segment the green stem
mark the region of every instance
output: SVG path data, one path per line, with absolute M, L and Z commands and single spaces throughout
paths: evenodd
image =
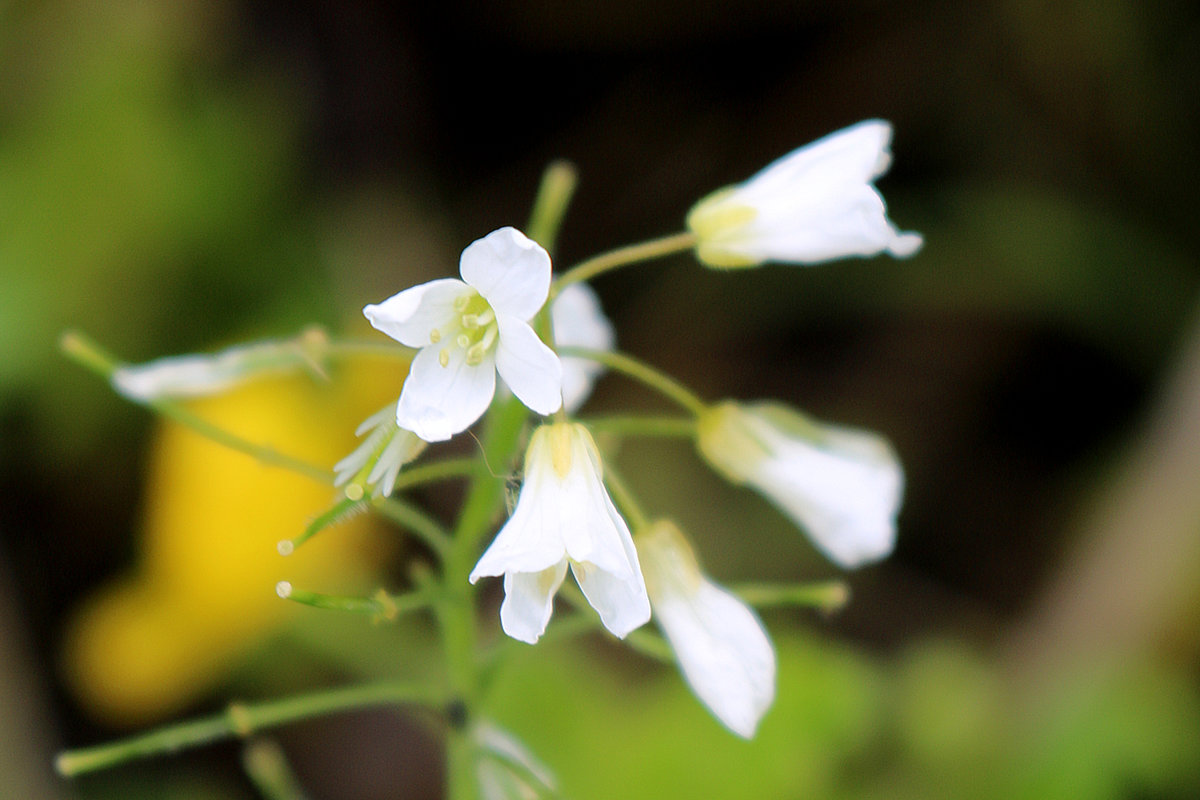
M 401 470 L 395 482 L 393 492 L 397 492 L 414 486 L 446 479 L 455 478 L 470 477 L 476 469 L 476 460 L 471 458 L 449 458 Z
M 374 501 L 372 505 L 380 514 L 395 524 L 412 532 L 443 559 L 450 552 L 451 544 L 449 535 L 437 521 L 420 509 L 398 498 L 390 497 Z
M 273 739 L 259 739 L 247 743 L 242 753 L 243 769 L 257 790 L 268 800 L 305 800 L 306 796 L 289 764 L 281 747 Z
M 561 347 L 559 353 L 563 356 L 576 357 L 598 362 L 617 372 L 624 374 L 659 392 L 695 415 L 703 414 L 707 409 L 707 405 L 695 394 L 678 381 L 666 375 L 660 371 L 624 353 L 589 349 L 576 347 Z
M 632 531 L 638 531 L 646 527 L 649 523 L 649 519 L 619 473 L 610 461 L 604 463 L 604 481 L 615 503 L 624 514 Z
M 266 464 L 286 469 L 327 485 L 332 484 L 333 475 L 331 470 L 315 465 L 265 446 L 254 443 L 215 425 L 194 414 L 175 402 L 164 398 L 148 400 L 132 400 L 179 424 L 183 425 L 198 434 L 228 448 L 248 455 Z M 78 332 L 67 332 L 60 340 L 61 349 L 68 357 L 109 381 L 119 365 L 116 359 L 94 342 Z
M 633 631 L 624 638 L 624 643 L 636 651 L 650 658 L 668 663 L 674 663 L 674 654 L 666 640 L 657 634 L 643 627 Z M 582 617 L 593 630 L 605 630 L 599 616 L 595 613 L 577 585 L 565 581 L 559 591 L 559 596 L 576 610 L 576 616 Z M 572 626 L 571 632 L 578 632 Z M 562 626 L 561 622 L 554 627 Z
M 440 710 L 446 698 L 428 687 L 393 683 L 380 683 L 325 691 L 257 704 L 232 704 L 221 714 L 163 728 L 100 746 L 64 752 L 56 758 L 55 767 L 62 776 L 70 777 L 114 766 L 138 758 L 169 753 L 229 738 L 246 738 L 258 731 L 322 715 L 381 705 L 417 705 Z
M 482 689 L 478 655 L 474 595 L 468 577 L 478 555 L 481 540 L 492 528 L 503 505 L 506 474 L 514 461 L 529 412 L 514 396 L 496 400 L 486 416 L 481 444 L 483 456 L 474 464 L 471 481 L 442 570 L 443 590 L 436 610 L 444 641 L 448 682 L 456 702 L 461 704 L 467 718 L 447 727 L 447 796 L 452 800 L 476 800 L 478 793 L 475 744 L 469 737 L 470 715 L 476 712 Z M 574 170 L 565 164 L 554 164 L 545 172 L 527 229 L 530 237 L 551 251 L 575 185 Z
M 765 608 L 783 606 L 797 606 L 815 608 L 826 613 L 831 613 L 840 609 L 848 602 L 850 594 L 848 586 L 842 581 L 835 580 L 826 582 L 801 584 L 774 584 L 752 583 L 731 587 L 734 592 L 750 605 L 759 608 Z
M 630 436 L 676 438 L 694 438 L 696 434 L 696 422 L 691 417 L 685 418 L 634 416 L 609 416 L 607 417 L 594 417 L 581 420 L 589 430 L 598 435 Z
M 415 355 L 415 350 L 391 341 L 372 342 L 345 340 L 330 340 L 323 345 L 319 352 L 324 356 L 341 358 L 374 357 L 382 356 L 410 363 Z
M 330 595 L 297 589 L 288 582 L 284 581 L 277 585 L 277 593 L 282 597 L 291 601 L 317 608 L 367 614 L 379 621 L 391 621 L 402 615 L 431 606 L 432 600 L 428 591 L 421 590 L 401 595 L 391 595 L 381 589 L 370 597 L 349 597 Z
M 552 286 L 551 297 L 570 284 L 589 280 L 605 272 L 629 265 L 669 255 L 691 249 L 697 243 L 694 233 L 686 232 L 667 236 L 645 242 L 627 246 L 604 253 L 586 260 L 573 267 L 558 277 Z
M 527 232 L 529 237 L 540 244 L 549 252 L 553 252 L 561 222 L 578 182 L 578 174 L 573 164 L 564 160 L 558 160 L 550 164 L 544 171 L 529 222 Z

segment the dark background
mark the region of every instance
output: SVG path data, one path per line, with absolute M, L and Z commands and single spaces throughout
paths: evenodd
M 1193 3 L 744 3 L 356 3 L 62 2 L 0 2 L 0 658 L 0 729 L 0 789 L 18 796 L 122 796 L 139 786 L 136 766 L 119 779 L 63 784 L 45 769 L 52 752 L 119 734 L 61 683 L 62 630 L 84 597 L 135 562 L 152 421 L 57 354 L 60 330 L 81 327 L 130 360 L 214 348 L 237 339 L 292 334 L 311 321 L 366 337 L 358 309 L 413 283 L 453 272 L 460 248 L 498 226 L 524 223 L 542 168 L 555 157 L 575 163 L 581 183 L 560 235 L 556 264 L 678 230 L 691 203 L 803 143 L 867 117 L 893 122 L 895 164 L 879 185 L 897 224 L 927 237 L 919 256 L 723 274 L 701 269 L 687 256 L 606 276 L 595 283 L 626 350 L 678 376 L 706 397 L 781 398 L 828 420 L 879 430 L 893 440 L 908 472 L 898 551 L 885 564 L 847 576 L 855 598 L 834 620 L 768 615 L 775 636 L 846 655 L 872 676 L 840 689 L 879 700 L 852 747 L 812 734 L 832 752 L 824 782 L 763 784 L 759 794 L 809 790 L 837 797 L 971 796 L 1186 797 L 1195 792 L 1200 621 L 1200 451 L 1195 302 L 1199 283 L 1195 148 L 1200 139 L 1200 14 Z M 834 573 L 768 508 L 711 480 L 681 449 L 631 446 L 620 458 L 656 507 L 686 523 L 713 574 L 723 579 L 832 577 Z M 1021 740 L 1020 708 L 1060 704 L 1028 724 L 1060 749 L 1031 766 L 1019 744 L 993 748 L 982 767 L 1013 783 L 972 780 L 952 744 L 1000 734 Z M 402 797 L 403 775 L 358 789 L 335 777 L 355 759 L 296 736 L 314 797 Z M 250 795 L 225 747 L 195 755 L 174 797 Z M 269 668 L 249 665 L 220 686 L 200 689 L 189 710 L 209 710 L 246 685 L 274 695 Z M 595 409 L 660 408 L 641 389 L 613 376 L 597 390 Z M 996 707 L 966 719 L 922 705 L 971 696 L 984 684 Z M 731 536 L 726 520 L 749 509 L 765 534 Z M 352 742 L 356 727 L 312 733 L 317 743 Z M 167 779 L 161 762 L 142 773 L 158 793 Z M 959 733 L 929 737 L 931 714 Z

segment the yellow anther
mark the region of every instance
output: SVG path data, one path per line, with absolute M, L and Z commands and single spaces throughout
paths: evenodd
M 455 343 L 456 341 L 457 346 L 465 349 L 471 346 L 471 339 L 469 335 L 465 333 L 460 333 L 456 338 Z
M 447 367 L 449 362 L 449 351 L 445 349 L 439 352 L 438 359 L 440 366 Z
M 431 343 L 437 343 L 441 340 L 442 336 L 441 332 L 436 328 L 431 329 L 429 336 Z

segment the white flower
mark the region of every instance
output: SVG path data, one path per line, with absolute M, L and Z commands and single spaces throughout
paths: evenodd
M 521 402 L 539 414 L 548 415 L 561 407 L 561 365 L 555 353 L 541 341 L 528 323 L 547 300 L 551 276 L 551 262 L 545 250 L 515 229 L 506 227 L 470 244 L 462 253 L 459 265 L 463 280 L 439 279 L 403 291 L 380 304 L 365 306 L 364 313 L 374 327 L 410 347 L 420 348 L 413 361 L 397 407 L 397 424 L 430 442 L 445 440 L 466 429 L 484 413 L 494 396 L 497 371 Z
M 670 522 L 658 522 L 639 533 L 636 542 L 655 619 L 676 654 L 682 674 L 698 697 L 725 726 L 744 738 L 752 738 L 761 718 L 774 700 L 776 665 L 773 647 L 759 619 L 744 602 L 706 577 L 682 532 Z
M 163 397 L 188 397 L 212 395 L 224 391 L 252 378 L 290 371 L 306 363 L 305 353 L 295 341 L 271 341 L 238 346 L 213 354 L 196 354 L 167 357 L 136 365 L 123 365 L 114 370 L 111 379 L 114 388 L 125 397 L 137 401 L 148 401 Z
M 611 322 L 605 317 L 595 292 L 583 282 L 566 285 L 552 302 L 550 311 L 556 345 L 560 347 L 578 347 L 601 351 L 611 351 L 615 344 L 615 334 Z M 590 394 L 594 382 L 605 369 L 602 365 L 590 360 L 568 356 L 562 358 L 562 391 L 564 408 L 570 413 L 576 411 Z
M 698 420 L 698 448 L 707 461 L 734 483 L 753 486 L 808 532 L 815 545 L 841 567 L 851 568 L 886 557 L 894 547 L 896 532 L 895 520 L 903 492 L 903 471 L 889 443 L 871 432 L 818 424 L 793 409 L 777 403 L 739 404 L 727 401 L 707 410 Z
M 396 423 L 396 403 L 392 403 L 365 420 L 355 431 L 356 436 L 367 436 L 356 449 L 334 466 L 335 486 L 346 486 L 347 497 L 357 492 L 352 488 L 357 485 L 363 493 L 383 497 L 390 495 L 402 466 L 414 460 L 425 449 L 426 443 L 410 431 L 400 428 Z
M 540 426 L 532 435 L 525 459 L 525 478 L 514 513 L 469 575 L 472 584 L 482 577 L 504 575 L 505 598 L 500 613 L 503 630 L 511 637 L 533 644 L 545 630 L 552 612 L 553 598 L 570 567 L 581 589 L 606 627 L 621 639 L 650 618 L 650 607 L 638 559 L 627 525 L 614 506 L 602 482 L 602 467 L 596 447 L 588 430 L 578 423 L 557 422 Z
M 923 238 L 917 233 L 901 232 L 887 219 L 885 202 L 872 183 L 890 167 L 891 125 L 883 120 L 868 120 L 826 136 L 775 161 L 744 183 L 718 191 L 701 200 L 688 214 L 687 225 L 697 237 L 697 257 L 710 266 L 726 268 L 754 266 L 769 261 L 810 264 L 851 256 L 870 256 L 886 251 L 897 257 L 909 257 L 920 248 Z
M 510 733 L 489 722 L 480 722 L 475 725 L 473 735 L 477 749 L 477 771 L 481 800 L 536 800 L 543 797 L 558 797 L 557 784 L 551 771 Z

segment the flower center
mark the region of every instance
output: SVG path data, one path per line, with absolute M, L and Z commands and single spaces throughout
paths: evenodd
M 457 298 L 454 303 L 454 308 L 458 330 L 439 353 L 439 363 L 444 367 L 449 365 L 451 349 L 460 348 L 465 352 L 465 363 L 470 366 L 478 366 L 494 346 L 498 337 L 498 327 L 494 311 L 484 298 L 476 290 Z M 430 331 L 430 341 L 435 344 L 443 341 L 443 332 L 435 328 Z

